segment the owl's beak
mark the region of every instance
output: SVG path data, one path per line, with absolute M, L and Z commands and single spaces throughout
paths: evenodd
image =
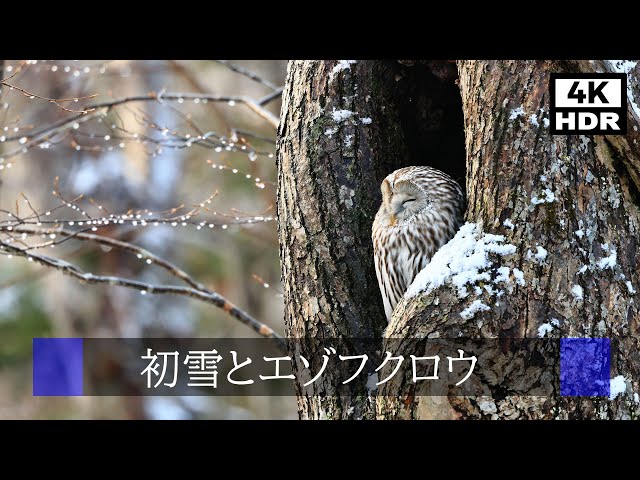
M 397 221 L 395 214 L 391 214 L 390 217 L 390 226 L 395 226 Z

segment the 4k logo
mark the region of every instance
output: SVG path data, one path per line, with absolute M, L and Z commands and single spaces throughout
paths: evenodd
M 623 73 L 562 74 L 552 72 L 550 82 L 550 126 L 551 134 L 627 134 L 627 129 L 627 76 Z

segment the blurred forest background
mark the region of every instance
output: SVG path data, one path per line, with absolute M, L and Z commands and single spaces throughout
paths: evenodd
M 5 60 L 1 70 L 0 123 L 0 240 L 14 246 L 39 246 L 34 252 L 63 259 L 91 273 L 135 279 L 152 284 L 177 284 L 166 272 L 128 252 L 93 242 L 14 233 L 15 219 L 29 217 L 35 229 L 40 221 L 64 220 L 63 227 L 78 230 L 78 222 L 113 215 L 131 214 L 130 221 L 96 226 L 90 231 L 138 245 L 178 266 L 279 333 L 284 331 L 275 213 L 275 127 L 272 120 L 278 117 L 287 61 L 27 61 Z M 244 419 L 297 418 L 295 397 L 32 397 L 31 352 L 33 337 L 190 337 L 257 337 L 255 332 L 213 305 L 174 295 L 142 295 L 136 290 L 118 286 L 88 285 L 6 250 L 0 250 L 0 418 L 164 418 L 180 419 L 199 418 Z M 135 219 L 145 215 L 176 217 L 197 209 L 197 213 L 155 226 Z M 197 94 L 254 99 L 256 103 L 203 98 Z M 124 98 L 121 104 L 89 111 L 89 106 Z M 132 96 L 147 96 L 152 98 L 133 102 Z M 176 91 L 190 95 L 169 98 Z

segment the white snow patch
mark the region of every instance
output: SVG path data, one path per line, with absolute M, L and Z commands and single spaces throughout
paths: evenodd
M 324 134 L 330 138 L 335 134 L 338 132 L 338 127 L 330 127 L 325 130 Z
M 347 134 L 349 135 L 345 135 L 344 143 L 344 147 L 348 149 L 349 148 L 352 146 L 353 142 L 354 135 L 352 134 Z
M 538 337 L 543 338 L 547 334 L 552 332 L 553 328 L 557 328 L 560 324 L 560 320 L 559 320 L 555 318 L 550 318 L 552 319 L 548 322 L 543 324 L 538 328 Z
M 549 118 L 545 117 L 543 119 L 543 124 L 545 128 L 548 128 L 550 124 L 550 122 Z
M 531 200 L 531 204 L 537 205 L 545 203 L 551 203 L 555 201 L 555 194 L 548 188 L 546 188 L 543 192 L 544 197 L 538 198 L 538 197 L 534 195 Z
M 330 75 L 330 80 L 333 80 L 334 76 L 341 71 L 350 69 L 352 64 L 356 64 L 358 62 L 355 60 L 339 60 L 332 70 L 332 71 Z
M 640 403 L 640 395 L 639 397 L 638 393 L 634 393 L 633 396 L 635 404 L 636 403 Z
M 640 106 L 636 102 L 632 88 L 632 83 L 630 76 L 631 72 L 635 69 L 637 62 L 632 61 L 628 60 L 607 60 L 612 70 L 618 73 L 625 73 L 627 76 L 627 97 L 637 118 L 640 120 Z
M 613 269 L 617 263 L 617 254 L 615 250 L 616 249 L 612 249 L 612 254 L 607 257 L 600 259 L 597 263 L 598 268 L 602 270 L 609 268 L 609 269 Z
M 332 113 L 332 117 L 335 122 L 340 123 L 352 117 L 355 113 L 349 110 L 337 110 L 334 108 Z
M 541 246 L 537 246 L 537 251 L 533 258 L 535 258 L 540 261 L 544 261 L 546 258 L 548 253 L 546 249 Z
M 531 114 L 529 118 L 529 122 L 536 127 L 539 127 L 539 123 L 538 121 L 537 114 L 533 113 L 535 114 Z
M 553 326 L 549 323 L 543 323 L 538 329 L 538 337 L 541 338 L 545 337 L 545 335 L 552 332 L 553 328 Z
M 636 292 L 636 291 L 633 286 L 631 282 L 632 281 L 627 281 L 625 282 L 628 290 L 630 294 L 635 294 Z
M 586 265 L 584 265 L 579 269 L 578 274 L 582 274 L 586 272 L 588 268 Z
M 368 125 L 372 123 L 372 119 L 369 117 L 362 117 L 364 118 L 360 118 L 361 123 L 365 125 Z
M 504 220 L 503 225 L 504 226 L 509 229 L 513 230 L 515 227 L 510 218 L 508 218 Z
M 488 311 L 492 309 L 486 305 L 480 300 L 474 300 L 469 306 L 460 313 L 461 317 L 466 320 L 473 318 L 478 311 Z
M 524 286 L 525 284 L 524 276 L 524 272 L 523 272 L 517 268 L 513 268 L 513 274 L 516 280 L 516 281 L 519 285 Z
M 517 108 L 512 110 L 511 111 L 510 115 L 509 120 L 514 120 L 521 116 L 524 116 L 524 110 L 523 106 L 521 106 Z
M 404 297 L 411 298 L 423 292 L 428 293 L 446 283 L 454 285 L 458 290 L 458 295 L 463 298 L 467 295 L 466 285 L 472 285 L 481 280 L 485 282 L 491 281 L 491 275 L 489 270 L 493 265 L 489 257 L 489 253 L 503 256 L 515 253 L 516 249 L 514 245 L 504 244 L 505 237 L 501 235 L 483 234 L 481 227 L 473 223 L 465 223 L 459 230 L 453 239 L 439 249 L 428 264 L 416 277 L 406 292 Z
M 609 247 L 608 243 L 603 243 L 605 244 L 601 244 L 602 249 L 605 251 L 609 251 Z
M 610 380 L 610 392 L 609 399 L 612 400 L 616 398 L 619 395 L 623 394 L 626 390 L 626 384 L 625 379 L 623 375 L 619 375 Z
M 576 284 L 574 284 L 571 290 L 572 293 L 577 300 L 582 300 L 583 298 L 583 289 L 580 285 Z
M 582 239 L 584 235 L 584 231 L 581 229 L 574 231 L 574 233 L 577 237 L 578 235 L 578 238 Z
M 555 201 L 555 195 L 551 190 L 547 188 L 544 192 L 546 196 L 546 198 L 545 198 L 548 204 L 549 203 Z
M 535 254 L 530 250 L 527 251 L 527 257 L 526 255 L 527 260 L 531 260 L 534 259 L 538 261 L 538 263 L 542 264 L 546 258 L 548 253 L 547 250 L 540 246 L 536 246 L 536 252 Z
M 498 275 L 496 277 L 494 281 L 497 283 L 503 282 L 505 283 L 509 283 L 510 279 L 509 275 L 510 271 L 509 267 L 503 266 L 504 267 L 499 267 L 497 270 Z

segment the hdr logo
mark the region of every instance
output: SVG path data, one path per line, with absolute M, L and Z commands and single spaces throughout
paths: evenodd
M 551 103 L 550 108 L 550 130 L 552 135 L 569 134 L 607 134 L 611 135 L 627 133 L 627 108 L 626 87 L 627 78 L 624 73 L 559 74 L 551 72 L 550 85 Z

